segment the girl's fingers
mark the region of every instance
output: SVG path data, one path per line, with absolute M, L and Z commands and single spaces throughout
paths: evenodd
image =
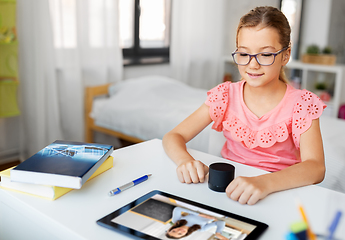
M 235 179 L 227 186 L 226 190 L 226 194 L 229 198 L 234 199 L 230 196 L 232 195 L 234 191 L 237 187 L 238 186 L 237 179 Z
M 183 173 L 183 176 L 184 182 L 188 184 L 192 182 L 190 174 L 188 170 L 189 169 L 184 169 L 182 173 Z
M 196 165 L 197 177 L 197 182 L 199 182 L 203 183 L 205 180 L 205 170 L 204 166 L 206 166 L 200 162 L 200 164 L 196 164 L 197 166 Z M 196 183 L 195 181 L 194 183 Z
M 193 167 L 193 168 L 189 170 L 190 178 L 191 178 L 191 182 L 195 183 L 199 183 L 198 169 L 197 171 L 197 169 Z
M 205 180 L 205 176 L 208 172 L 208 167 L 201 162 L 199 161 L 194 161 L 192 162 L 188 162 L 178 166 L 177 171 L 178 178 L 180 182 L 189 184 L 190 183 L 195 183 L 204 182 Z
M 248 205 L 253 205 L 258 202 L 261 198 L 260 199 L 259 195 L 255 194 L 252 194 L 250 198 L 247 202 Z
M 256 178 L 252 177 L 253 178 L 243 177 L 238 177 L 232 181 L 228 186 L 226 190 L 226 195 L 230 198 L 235 201 L 237 201 L 242 204 L 245 204 L 252 205 L 256 203 L 261 199 L 265 197 L 267 194 L 260 185 L 262 185 Z
M 244 184 L 243 179 L 240 177 L 236 178 L 227 186 L 226 193 L 228 197 L 235 201 L 239 201 L 241 204 L 245 204 L 251 194 L 246 187 L 246 184 Z
M 241 204 L 247 204 L 249 200 L 252 196 L 253 193 L 250 191 L 243 191 L 241 195 L 239 196 L 238 201 Z
M 184 183 L 184 180 L 182 170 L 181 172 L 178 168 L 177 171 L 176 170 L 178 178 L 181 183 Z
M 236 188 L 229 196 L 232 200 L 237 201 L 238 201 L 242 194 L 243 194 L 243 190 L 239 188 Z

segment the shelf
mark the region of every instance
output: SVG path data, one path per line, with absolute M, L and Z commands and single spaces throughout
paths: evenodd
M 285 66 L 288 68 L 294 68 L 304 70 L 321 72 L 325 72 L 334 73 L 340 71 L 341 71 L 344 66 L 342 65 L 324 65 L 314 64 L 304 63 L 300 61 L 291 61 Z

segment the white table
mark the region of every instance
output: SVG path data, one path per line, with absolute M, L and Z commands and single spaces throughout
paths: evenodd
M 174 163 L 167 157 L 163 150 L 161 140 L 156 139 L 114 151 L 114 167 L 87 183 L 79 190 L 75 190 L 60 198 L 55 201 L 51 201 L 0 189 L 0 239 L 61 239 L 65 240 L 72 239 L 128 239 L 127 237 L 97 225 L 95 221 L 136 198 L 156 189 L 164 191 L 208 205 L 267 223 L 269 227 L 260 239 L 276 240 L 284 239 L 291 223 L 302 219 L 296 205 L 295 200 L 298 197 L 304 206 L 312 228 L 316 233 L 323 233 L 330 221 L 337 206 L 345 213 L 345 194 L 317 186 L 311 186 L 275 193 L 270 195 L 253 206 L 242 205 L 226 197 L 225 193 L 220 193 L 209 190 L 207 183 L 199 184 L 181 184 L 176 176 Z M 116 196 L 110 197 L 107 194 L 110 190 L 145 174 L 152 174 L 149 180 Z M 236 175 L 251 176 L 266 173 L 261 170 L 239 164 L 233 163 L 236 168 Z M 190 149 L 191 155 L 209 165 L 213 162 L 223 162 L 227 160 Z M 336 233 L 337 238 L 344 239 L 345 233 L 345 217 L 343 217 Z

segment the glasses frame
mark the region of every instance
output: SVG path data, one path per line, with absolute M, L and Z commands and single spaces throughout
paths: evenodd
M 236 64 L 242 66 L 248 65 L 252 59 L 254 57 L 259 65 L 264 66 L 268 66 L 272 65 L 275 61 L 276 56 L 280 54 L 282 52 L 288 49 L 290 47 L 285 47 L 275 53 L 269 52 L 262 52 L 255 54 L 250 54 L 243 52 L 238 52 L 235 50 L 232 54 L 233 59 Z M 261 64 L 257 57 L 257 55 L 261 54 L 265 54 L 263 53 L 269 54 L 273 54 L 274 58 L 272 63 L 270 64 Z M 238 53 L 242 53 L 246 54 L 250 57 L 247 63 L 245 64 L 240 64 L 236 62 L 235 58 L 235 54 L 237 54 Z

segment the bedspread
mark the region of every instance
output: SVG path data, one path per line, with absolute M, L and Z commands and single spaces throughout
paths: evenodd
M 97 99 L 93 102 L 91 116 L 95 121 L 96 125 L 103 127 L 145 140 L 156 138 L 162 139 L 165 134 L 181 122 L 203 104 L 206 99 L 207 94 L 207 90 L 194 88 L 176 80 L 162 76 L 147 76 L 145 77 L 135 78 L 122 81 L 109 87 L 109 98 Z M 209 127 L 188 143 L 188 147 L 203 151 L 208 151 L 209 133 Z

